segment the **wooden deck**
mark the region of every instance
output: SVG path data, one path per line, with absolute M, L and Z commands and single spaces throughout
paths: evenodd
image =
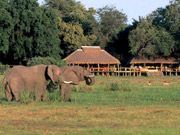
M 103 68 L 91 68 L 87 69 L 89 70 L 95 74 L 96 75 L 107 75 L 124 76 L 138 76 L 147 75 L 147 73 L 154 72 L 152 73 L 157 72 L 162 72 L 164 76 L 180 76 L 180 69 L 178 68 L 161 68 L 163 69 L 159 68 L 135 68 L 123 67 L 119 68 L 119 69 L 114 67 L 112 68 L 105 67 Z

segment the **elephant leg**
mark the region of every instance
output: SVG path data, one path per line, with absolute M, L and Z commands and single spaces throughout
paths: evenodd
M 17 78 L 19 79 L 13 78 L 9 81 L 8 85 L 9 83 L 9 87 L 11 91 L 12 95 L 13 97 L 14 95 L 13 100 L 15 101 L 19 101 L 20 99 L 20 95 L 24 89 L 24 83 L 21 79 Z
M 43 92 L 42 99 L 42 101 L 47 101 L 47 93 L 46 88 Z
M 62 100 L 64 100 L 65 94 L 65 90 L 66 84 L 63 83 L 62 82 L 60 86 L 61 90 L 61 96 Z
M 37 84 L 36 83 L 35 90 L 35 97 L 36 101 L 40 101 L 45 100 L 46 97 L 45 96 L 46 93 L 43 92 L 45 92 L 45 88 L 43 84 L 41 83 Z
M 20 93 L 22 92 L 21 88 L 15 87 L 15 86 L 11 88 L 12 92 L 14 96 L 14 100 L 13 98 L 14 101 L 19 101 L 20 99 Z
M 61 96 L 64 101 L 68 101 L 71 102 L 70 95 L 71 89 L 70 88 L 71 84 L 67 84 L 63 83 L 61 85 Z
M 71 92 L 71 85 L 70 84 L 66 84 L 65 95 L 65 99 L 63 100 L 71 102 L 70 96 Z
M 9 86 L 7 83 L 5 90 L 5 94 L 7 98 L 8 101 L 12 101 L 13 97 Z
M 20 100 L 20 96 L 18 92 L 15 92 L 14 95 L 14 101 L 19 101 Z

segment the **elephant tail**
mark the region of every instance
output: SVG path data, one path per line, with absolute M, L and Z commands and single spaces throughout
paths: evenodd
M 6 77 L 4 77 L 3 82 L 3 88 L 5 92 L 5 90 L 7 85 L 7 81 Z
M 13 98 L 12 93 L 12 92 L 8 83 L 6 79 L 6 76 L 3 81 L 3 85 L 4 91 L 8 101 L 12 101 Z

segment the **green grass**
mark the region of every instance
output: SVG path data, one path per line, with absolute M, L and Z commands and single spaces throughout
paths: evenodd
M 57 90 L 48 93 L 48 101 L 44 102 L 35 102 L 31 95 L 32 94 L 24 93 L 20 102 L 6 102 L 1 82 L 0 87 L 0 135 L 5 134 L 9 135 L 13 134 L 22 135 L 28 135 L 32 134 L 39 135 L 57 135 L 61 134 L 68 135 L 103 135 L 117 135 L 121 134 L 126 135 L 169 135 L 178 135 L 180 127 L 180 77 L 163 77 L 159 78 L 139 77 L 104 77 L 98 76 L 96 79 L 96 84 L 92 86 L 86 86 L 83 81 L 79 86 L 73 86 L 73 90 L 71 95 L 72 103 L 64 102 L 60 102 L 59 91 Z M 171 86 L 165 86 L 162 85 L 163 81 L 171 81 Z M 152 81 L 152 85 L 148 86 L 147 81 Z M 0 76 L 1 81 L 4 76 Z

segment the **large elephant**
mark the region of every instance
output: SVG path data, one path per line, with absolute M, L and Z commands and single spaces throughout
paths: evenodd
M 70 96 L 71 90 L 70 86 L 73 85 L 78 85 L 80 81 L 86 81 L 86 84 L 89 85 L 93 85 L 95 82 L 95 78 L 93 74 L 89 71 L 80 66 L 63 66 L 65 67 L 60 67 L 62 73 L 61 76 L 61 84 L 60 82 L 61 88 L 61 97 L 62 97 L 64 101 L 68 101 L 71 102 Z
M 20 98 L 20 94 L 24 91 L 34 92 L 35 93 L 35 97 L 37 101 L 46 100 L 46 88 L 48 84 L 48 80 L 50 79 L 55 84 L 57 84 L 60 78 L 61 72 L 60 68 L 54 65 L 48 65 L 50 66 L 44 65 L 38 65 L 30 67 L 20 66 L 15 66 L 11 69 L 8 72 L 5 76 L 3 82 L 4 90 L 8 101 L 18 101 Z

